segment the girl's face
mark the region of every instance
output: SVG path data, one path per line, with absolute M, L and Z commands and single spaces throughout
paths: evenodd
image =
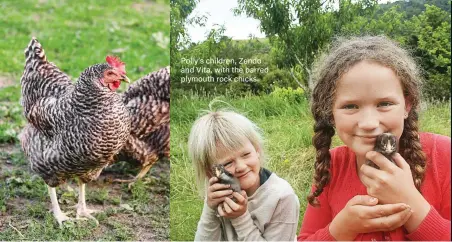
M 259 172 L 260 170 L 260 163 L 258 150 L 256 150 L 252 143 L 247 139 L 242 148 L 232 152 L 220 146 L 217 151 L 217 164 L 223 164 L 226 170 L 232 174 L 239 179 L 242 190 L 246 191 L 247 195 L 252 195 L 256 191 L 260 184 Z
M 335 100 L 333 106 L 333 110 L 334 122 L 338 135 L 343 142 L 355 152 L 358 162 L 364 162 L 366 152 L 373 150 L 376 136 L 388 131 L 394 135 L 399 139 L 403 133 L 405 113 L 408 113 L 411 107 L 405 100 L 400 80 L 391 69 L 383 66 L 374 62 L 362 61 L 355 65 L 338 80 Z

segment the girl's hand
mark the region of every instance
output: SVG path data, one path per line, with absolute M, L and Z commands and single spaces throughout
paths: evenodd
M 230 185 L 218 183 L 218 179 L 217 177 L 213 177 L 209 179 L 209 186 L 207 190 L 207 204 L 211 209 L 216 210 L 219 204 L 223 202 L 224 202 L 225 199 L 233 193 L 232 189 L 230 189 Z
M 403 225 L 410 217 L 412 213 L 410 207 L 405 204 L 395 204 L 377 205 L 378 199 L 372 197 L 367 195 L 357 195 L 348 201 L 345 207 L 337 215 L 330 224 L 329 229 L 332 236 L 337 240 L 354 240 L 358 234 L 380 231 L 391 231 Z
M 407 203 L 411 200 L 417 198 L 420 194 L 414 184 L 411 172 L 410 167 L 400 154 L 396 153 L 393 158 L 397 165 L 396 165 L 391 162 L 383 155 L 375 151 L 371 151 L 366 153 L 366 158 L 372 161 L 381 168 L 379 170 L 367 165 L 362 165 L 360 169 L 361 173 L 360 177 L 362 182 L 367 188 L 367 193 L 371 196 L 378 198 L 381 203 Z
M 415 212 L 404 225 L 405 229 L 410 233 L 418 227 L 427 215 L 430 210 L 430 205 L 428 202 L 416 188 L 413 181 L 410 167 L 408 164 L 398 152 L 392 157 L 397 165 L 392 163 L 381 154 L 375 151 L 371 151 L 366 154 L 366 158 L 371 160 L 380 167 L 380 170 L 374 168 L 363 164 L 360 169 L 361 173 L 360 177 L 362 182 L 367 188 L 368 194 L 377 198 L 383 203 L 407 203 Z
M 225 201 L 223 202 L 223 206 L 218 206 L 218 211 L 219 215 L 226 218 L 233 219 L 238 217 L 244 214 L 247 210 L 247 201 L 248 199 L 245 191 L 243 190 L 242 189 L 241 194 L 236 192 L 233 193 L 233 197 L 235 197 L 237 201 L 238 202 L 235 202 L 231 199 L 229 197 L 225 198 Z

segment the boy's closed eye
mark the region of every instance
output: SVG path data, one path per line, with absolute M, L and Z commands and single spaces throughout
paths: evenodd
M 229 161 L 223 164 L 224 167 L 226 168 L 231 166 L 233 162 L 232 160 L 230 161 Z
M 246 157 L 250 155 L 251 153 L 252 152 L 247 152 L 243 154 L 242 153 L 242 157 Z

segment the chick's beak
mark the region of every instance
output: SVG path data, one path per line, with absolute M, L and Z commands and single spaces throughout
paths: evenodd
M 122 80 L 121 78 L 120 80 L 125 82 L 130 83 L 130 79 L 125 75 L 121 75 Z

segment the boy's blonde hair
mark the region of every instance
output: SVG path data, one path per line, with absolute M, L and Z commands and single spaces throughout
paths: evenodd
M 201 197 L 204 197 L 206 188 L 208 183 L 208 178 L 212 176 L 211 168 L 215 163 L 217 155 L 217 149 L 221 144 L 225 149 L 233 151 L 242 148 L 247 139 L 249 140 L 259 154 L 259 159 L 262 167 L 264 159 L 263 142 L 261 131 L 252 121 L 240 114 L 233 111 L 223 110 L 217 111 L 205 111 L 203 116 L 197 119 L 191 129 L 188 144 L 188 150 L 189 156 L 193 163 L 195 170 L 198 188 Z

